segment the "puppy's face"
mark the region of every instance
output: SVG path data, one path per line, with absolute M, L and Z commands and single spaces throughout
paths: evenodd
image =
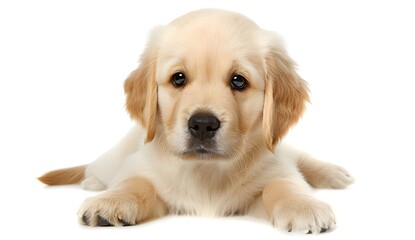
M 166 33 L 162 47 L 159 51 L 157 71 L 158 99 L 159 111 L 167 142 L 175 153 L 187 158 L 229 158 L 242 150 L 249 135 L 260 127 L 264 98 L 265 83 L 264 78 L 264 70 L 259 48 L 252 38 L 251 31 L 235 28 L 233 24 L 219 28 L 220 23 L 211 18 L 200 19 L 196 22 L 175 23 Z
M 188 14 L 174 21 L 168 26 L 155 31 L 152 42 L 143 56 L 141 66 L 129 76 L 125 84 L 127 96 L 127 108 L 133 116 L 139 120 L 147 130 L 147 141 L 151 141 L 156 136 L 159 144 L 163 145 L 166 150 L 185 159 L 230 159 L 263 146 L 271 150 L 292 124 L 297 121 L 303 109 L 304 101 L 308 99 L 306 89 L 302 80 L 296 75 L 291 62 L 274 36 L 260 29 L 251 21 L 243 16 L 227 12 L 217 12 L 213 14 L 206 10 Z

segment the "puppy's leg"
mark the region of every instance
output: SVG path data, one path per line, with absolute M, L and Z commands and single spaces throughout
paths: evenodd
M 78 217 L 81 223 L 90 226 L 123 226 L 134 225 L 147 220 L 163 216 L 167 214 L 167 208 L 156 192 L 154 186 L 146 179 L 138 177 L 134 177 L 123 181 L 111 189 L 98 196 L 87 199 L 82 205 L 78 213 Z
M 85 172 L 85 178 L 81 185 L 84 188 L 90 190 L 105 190 L 114 177 L 114 173 L 119 172 L 128 156 L 138 151 L 142 147 L 144 140 L 145 132 L 143 128 L 136 124 L 128 133 L 128 134 L 121 139 L 116 145 L 103 154 L 96 160 L 88 165 Z
M 349 185 L 354 181 L 353 177 L 349 174 L 347 170 L 337 165 L 317 160 L 311 156 L 307 154 L 301 154 L 297 161 L 297 165 L 299 169 L 302 173 L 308 183 L 312 186 L 316 188 L 328 188 L 341 189 L 345 188 Z
M 267 185 L 263 191 L 262 197 L 265 209 L 268 214 L 269 215 L 274 226 L 290 232 L 315 233 L 325 232 L 328 229 L 334 227 L 335 223 L 335 218 L 331 208 L 325 203 L 315 199 L 311 196 L 308 189 L 297 181 L 294 181 L 286 179 L 275 179 Z

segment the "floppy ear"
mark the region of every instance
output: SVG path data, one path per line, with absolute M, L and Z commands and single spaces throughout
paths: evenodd
M 126 95 L 126 107 L 132 118 L 139 121 L 146 130 L 147 135 L 146 136 L 145 143 L 152 141 L 155 135 L 156 129 L 157 98 L 157 86 L 155 76 L 157 55 L 155 50 L 150 47 L 149 46 L 141 57 L 141 62 L 137 69 L 132 72 L 125 81 L 124 88 Z
M 266 73 L 265 94 L 263 114 L 263 122 L 264 140 L 267 148 L 273 152 L 276 145 L 287 132 L 291 126 L 297 123 L 305 108 L 305 104 L 309 100 L 307 84 L 304 80 L 299 77 L 295 70 L 295 65 L 280 44 L 276 41 L 275 41 L 266 56 Z

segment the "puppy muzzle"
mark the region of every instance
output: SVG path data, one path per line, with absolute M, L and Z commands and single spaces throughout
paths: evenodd
M 188 123 L 188 128 L 189 138 L 187 146 L 188 152 L 192 152 L 198 154 L 215 154 L 217 150 L 217 142 L 215 138 L 216 135 L 221 126 L 220 120 L 211 113 L 200 112 L 194 114 L 189 118 Z

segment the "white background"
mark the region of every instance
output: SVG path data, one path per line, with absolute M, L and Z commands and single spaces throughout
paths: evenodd
M 164 24 L 189 11 L 206 7 L 224 8 L 240 12 L 251 18 L 264 28 L 278 32 L 285 39 L 288 50 L 297 63 L 300 74 L 309 82 L 312 102 L 299 125 L 291 131 L 286 140 L 320 158 L 347 167 L 356 179 L 356 183 L 346 190 L 317 190 L 315 196 L 331 204 L 337 216 L 337 228 L 330 233 L 318 235 L 319 239 L 358 239 L 386 237 L 400 239 L 412 239 L 414 222 L 414 127 L 415 9 L 409 1 L 223 1 L 151 1 L 0 1 L 0 202 L 0 239 L 19 239 L 23 236 L 32 236 L 36 239 L 263 239 L 311 239 L 315 236 L 284 233 L 272 228 L 268 223 L 245 217 L 217 218 L 169 217 L 138 226 L 126 228 L 90 228 L 77 225 L 76 212 L 83 199 L 96 193 L 87 192 L 76 186 L 46 187 L 35 179 L 47 170 L 91 162 L 126 133 L 132 124 L 124 109 L 123 81 L 134 68 L 152 27 Z

